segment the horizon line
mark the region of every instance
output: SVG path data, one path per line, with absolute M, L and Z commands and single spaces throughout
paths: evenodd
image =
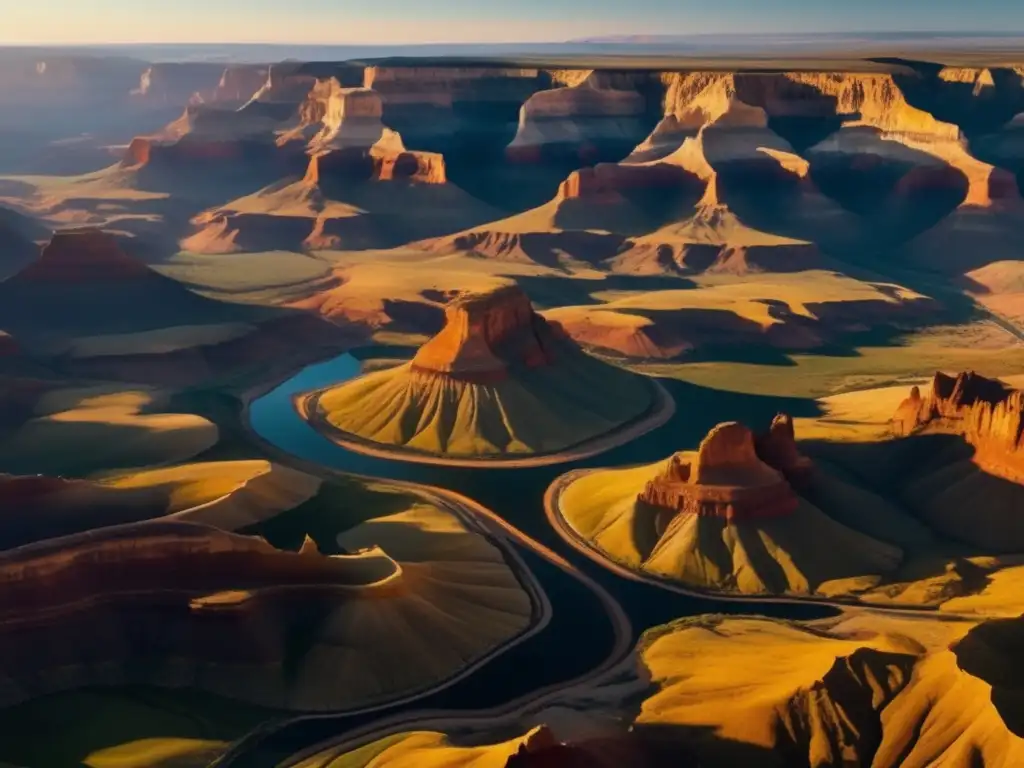
M 637 32 L 585 35 L 575 38 L 496 41 L 443 40 L 382 42 L 342 41 L 299 41 L 235 40 L 211 41 L 180 40 L 172 41 L 85 41 L 81 42 L 61 41 L 0 41 L 0 48 L 20 48 L 43 47 L 61 48 L 205 46 L 328 47 L 368 47 L 495 46 L 586 44 L 591 41 L 608 45 L 626 45 L 632 42 L 629 38 L 649 38 L 656 42 L 668 42 L 693 38 L 805 39 L 819 37 L 871 37 L 930 36 L 954 38 L 988 37 L 1009 39 L 1019 38 L 1024 42 L 1024 29 L 1012 31 L 985 29 L 962 31 L 909 29 L 905 30 L 822 30 L 799 32 L 695 32 L 680 34 L 657 32 Z

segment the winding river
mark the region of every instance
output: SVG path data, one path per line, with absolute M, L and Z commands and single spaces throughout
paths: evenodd
M 462 468 L 407 463 L 353 453 L 328 440 L 300 418 L 293 405 L 293 396 L 352 378 L 360 373 L 360 360 L 348 353 L 310 365 L 250 403 L 247 414 L 251 430 L 286 461 L 368 476 L 435 486 L 462 494 L 487 507 L 534 546 L 517 546 L 517 551 L 546 591 L 553 609 L 553 620 L 541 633 L 499 655 L 457 683 L 405 705 L 356 714 L 301 718 L 245 738 L 220 765 L 274 766 L 298 752 L 410 710 L 471 712 L 496 709 L 536 691 L 580 678 L 605 663 L 615 646 L 621 629 L 596 593 L 540 552 L 546 547 L 608 593 L 628 617 L 631 646 L 644 630 L 683 616 L 707 613 L 754 614 L 807 620 L 835 615 L 836 608 L 796 602 L 718 599 L 675 593 L 621 577 L 599 567 L 565 543 L 549 524 L 543 511 L 543 495 L 553 479 L 572 469 L 652 462 L 697 442 L 720 420 L 737 419 L 753 425 L 766 424 L 781 409 L 797 416 L 813 414 L 813 402 L 727 393 L 669 380 L 662 380 L 678 405 L 675 416 L 665 425 L 628 444 L 585 460 L 536 468 Z

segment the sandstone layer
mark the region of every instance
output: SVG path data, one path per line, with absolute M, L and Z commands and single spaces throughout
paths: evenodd
M 442 331 L 421 347 L 413 358 L 411 366 L 414 371 L 445 376 L 457 380 L 481 384 L 496 383 L 509 379 L 510 369 L 533 368 L 552 364 L 557 360 L 555 332 L 533 309 L 528 297 L 517 286 L 511 285 L 486 294 L 453 299 L 445 308 L 445 325 Z
M 756 452 L 754 436 L 750 429 L 736 422 L 717 425 L 701 443 L 694 458 L 678 454 L 671 458 L 664 472 L 649 482 L 638 496 L 639 502 L 664 510 L 669 515 L 697 515 L 718 517 L 731 521 L 792 514 L 797 505 L 797 498 L 781 472 L 767 464 Z M 668 520 L 659 520 L 655 527 L 662 532 L 668 527 Z
M 939 372 L 934 377 L 929 390 L 923 396 L 919 387 L 912 388 L 910 396 L 900 406 L 893 418 L 893 428 L 896 434 L 904 436 L 922 432 L 943 432 L 961 435 L 975 450 L 975 462 L 994 474 L 1016 483 L 1024 482 L 1024 393 L 993 379 L 988 379 L 973 372 L 960 373 L 955 378 Z

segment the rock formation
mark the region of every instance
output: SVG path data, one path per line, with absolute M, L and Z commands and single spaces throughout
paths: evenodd
M 664 532 L 670 519 L 680 514 L 723 518 L 729 522 L 788 515 L 797 507 L 797 498 L 782 472 L 769 465 L 756 453 L 754 436 L 749 428 L 735 421 L 716 425 L 701 443 L 696 455 L 675 454 L 662 474 L 649 482 L 638 496 L 638 501 L 668 512 L 655 528 Z M 780 431 L 779 443 L 784 439 Z
M 756 436 L 742 424 L 731 422 L 718 425 L 702 441 L 696 454 L 675 454 L 661 475 L 650 481 L 638 497 L 638 501 L 669 511 L 668 520 L 678 514 L 719 517 L 730 521 L 786 515 L 795 509 L 797 501 L 790 484 L 805 484 L 812 470 L 812 461 L 799 453 L 795 442 L 792 418 L 786 414 L 778 414 L 767 432 Z M 657 529 L 665 530 L 667 519 Z
M 178 522 L 154 522 L 109 528 L 50 540 L 12 550 L 0 560 L 0 579 L 5 585 L 0 612 L 9 631 L 0 631 L 4 662 L 0 674 L 0 698 L 7 707 L 25 698 L 90 682 L 90 675 L 115 675 L 108 682 L 150 683 L 171 672 L 166 663 L 175 658 L 221 670 L 206 685 L 220 692 L 267 705 L 281 700 L 284 689 L 272 670 L 284 660 L 283 635 L 259 630 L 261 616 L 282 621 L 318 605 L 349 601 L 365 589 L 383 595 L 401 588 L 402 576 L 400 566 L 379 550 L 348 556 L 324 557 L 306 547 L 302 554 L 278 550 L 260 538 L 236 535 L 205 526 Z M 46 643 L 41 639 L 54 633 L 75 638 L 75 643 Z M 254 676 L 253 685 L 239 686 L 237 675 L 245 669 Z M 134 631 L 120 635 L 129 616 Z M 178 616 L 178 625 L 168 624 L 168 615 Z M 234 642 L 246 636 L 253 642 Z
M 588 356 L 557 329 L 534 312 L 527 297 L 517 286 L 506 286 L 481 294 L 455 298 L 446 309 L 446 326 L 423 346 L 409 363 L 371 373 L 305 397 L 302 408 L 314 424 L 352 449 L 370 452 L 388 448 L 415 461 L 449 460 L 486 463 L 503 460 L 527 460 L 538 464 L 563 461 L 566 449 L 578 456 L 620 436 L 628 424 L 639 430 L 667 413 L 657 392 L 645 378 Z
M 446 180 L 444 158 L 438 153 L 407 151 L 399 134 L 382 123 L 383 104 L 380 94 L 369 88 L 343 88 L 336 78 L 331 78 L 315 84 L 299 108 L 298 125 L 280 136 L 278 143 L 282 145 L 298 140 L 304 141 L 311 159 L 305 177 L 307 182 L 315 183 L 332 179 L 355 180 L 404 180 L 424 183 L 443 184 Z
M 214 89 L 224 73 L 222 65 L 201 62 L 154 63 L 143 72 L 136 88 L 132 90 L 130 95 L 134 99 L 147 104 L 166 106 L 184 105 L 193 100 L 196 94 Z
M 107 281 L 128 280 L 154 274 L 146 265 L 125 253 L 111 233 L 95 228 L 81 228 L 56 231 L 48 244 L 44 246 L 39 257 L 18 273 L 17 278 L 21 280 L 56 282 Z
M 1024 483 L 1024 392 L 1012 388 L 997 380 L 987 378 L 973 372 L 965 372 L 952 377 L 939 372 L 934 375 L 929 392 L 923 395 L 918 386 L 913 387 L 909 397 L 899 406 L 892 422 L 893 431 L 902 437 L 922 432 L 960 434 L 975 450 L 975 462 L 992 473 L 1018 483 Z
M 533 368 L 550 364 L 557 356 L 554 346 L 555 331 L 545 320 L 534 312 L 529 299 L 518 286 L 510 285 L 490 292 L 454 299 L 445 309 L 445 325 L 442 331 L 421 347 L 413 358 L 412 369 L 420 373 L 437 374 L 463 381 L 482 384 L 499 382 L 508 379 L 510 368 Z
M 241 105 L 249 101 L 267 82 L 270 68 L 264 65 L 231 65 L 224 70 L 219 81 L 213 88 L 198 91 L 191 97 L 190 104 L 211 104 L 219 106 Z
M 521 108 L 518 132 L 506 151 L 506 157 L 516 162 L 535 163 L 550 155 L 575 157 L 584 162 L 606 159 L 607 154 L 630 150 L 647 130 L 648 101 L 640 92 L 633 90 L 594 87 L 587 81 L 577 86 L 540 91 L 532 96 Z

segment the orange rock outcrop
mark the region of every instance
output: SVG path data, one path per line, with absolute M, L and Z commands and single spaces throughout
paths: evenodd
M 613 163 L 600 163 L 594 166 L 583 168 L 572 172 L 559 186 L 557 195 L 558 199 L 573 199 L 582 198 L 594 202 L 619 202 L 622 198 L 622 193 L 639 189 L 676 189 L 687 184 L 693 178 L 682 167 L 667 164 L 629 165 Z
M 673 456 L 662 473 L 647 483 L 637 500 L 662 510 L 655 527 L 662 532 L 676 515 L 683 514 L 721 518 L 731 522 L 789 515 L 795 510 L 798 500 L 791 483 L 802 483 L 812 470 L 811 463 L 797 451 L 790 416 L 779 414 L 766 434 L 756 437 L 748 427 L 736 422 L 719 423 L 702 441 L 696 454 L 680 453 Z
M 906 436 L 921 432 L 959 434 L 975 449 L 974 462 L 989 472 L 1017 483 L 1024 483 L 1024 392 L 1012 388 L 998 380 L 990 379 L 973 372 L 963 372 L 954 377 L 938 372 L 933 378 L 930 390 L 925 395 L 915 385 L 907 399 L 902 402 L 892 420 L 892 429 L 897 435 Z
M 445 184 L 448 180 L 443 156 L 437 153 L 414 151 L 379 151 L 375 148 L 348 147 L 330 150 L 310 157 L 304 181 L 315 184 L 332 179 L 359 181 L 382 181 L 401 180 L 424 184 Z
M 443 376 L 474 383 L 496 383 L 508 378 L 510 370 L 519 367 L 533 368 L 549 364 L 554 361 L 555 330 L 540 316 L 534 312 L 529 299 L 519 287 L 512 285 L 481 294 L 475 294 L 453 300 L 445 309 L 445 327 L 418 350 L 411 367 L 417 372 Z
M 125 253 L 112 234 L 96 228 L 81 228 L 56 231 L 48 244 L 44 246 L 39 257 L 18 273 L 17 277 L 23 279 L 66 282 L 76 282 L 86 280 L 111 280 L 130 279 L 153 274 L 146 265 Z

